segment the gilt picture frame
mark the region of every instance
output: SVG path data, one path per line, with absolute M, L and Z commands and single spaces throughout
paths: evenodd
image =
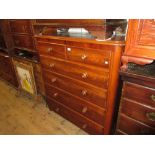
M 14 60 L 13 61 L 13 62 L 17 78 L 19 84 L 19 88 L 24 91 L 32 95 L 36 95 L 37 93 L 36 87 L 35 80 L 33 72 L 33 68 L 32 64 L 28 64 Z

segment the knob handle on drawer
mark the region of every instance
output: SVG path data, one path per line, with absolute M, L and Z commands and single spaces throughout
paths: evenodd
M 52 78 L 51 81 L 52 83 L 56 82 L 57 79 L 56 78 Z
M 47 51 L 49 53 L 51 53 L 53 49 L 52 48 L 48 48 Z
M 147 119 L 148 117 L 148 120 L 153 121 L 155 121 L 155 112 L 150 112 L 146 113 L 146 115 Z
M 67 48 L 67 51 L 70 52 L 71 50 L 71 48 Z
M 104 62 L 105 65 L 108 65 L 109 63 L 106 59 Z
M 82 74 L 82 78 L 87 78 L 88 76 L 88 74 L 86 72 Z
M 51 68 L 52 68 L 56 65 L 53 63 L 49 65 L 50 67 Z
M 57 97 L 58 95 L 58 93 L 54 93 L 53 96 L 53 97 Z
M 82 90 L 82 92 L 81 92 L 83 96 L 86 96 L 87 94 L 87 90 Z
M 150 98 L 151 96 L 152 101 L 155 101 L 155 95 L 151 95 Z
M 86 55 L 82 55 L 81 58 L 83 60 L 84 60 L 88 57 Z
M 87 107 L 85 107 L 82 109 L 82 113 L 86 113 L 87 111 Z

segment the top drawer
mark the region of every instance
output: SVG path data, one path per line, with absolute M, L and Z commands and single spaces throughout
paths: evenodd
M 139 85 L 127 82 L 125 82 L 124 85 L 123 97 L 125 97 L 132 100 L 145 104 L 150 106 L 155 107 L 155 89 L 153 89 Z
M 32 33 L 32 31 L 30 27 L 30 21 L 26 20 L 10 20 L 9 23 L 10 21 L 10 26 L 11 32 L 16 33 L 29 33 L 27 34 Z
M 78 48 L 70 46 L 67 46 L 67 56 L 69 60 L 77 61 L 78 62 L 90 64 L 100 66 L 105 68 L 109 68 L 110 62 L 110 56 L 111 52 L 110 51 L 102 50 L 98 50 L 88 49 Z
M 40 54 L 43 55 L 52 56 L 61 58 L 65 58 L 65 46 L 64 45 L 52 44 L 40 42 L 37 43 L 37 48 Z

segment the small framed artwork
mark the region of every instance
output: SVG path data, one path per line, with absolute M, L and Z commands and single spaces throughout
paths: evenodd
M 36 95 L 37 93 L 36 87 L 35 80 L 33 72 L 33 67 L 31 63 L 29 64 L 24 63 L 14 60 L 13 61 L 17 77 L 19 84 L 20 89 L 21 89 L 33 95 Z

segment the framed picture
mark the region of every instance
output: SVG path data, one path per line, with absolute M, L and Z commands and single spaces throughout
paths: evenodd
M 28 63 L 24 63 L 14 60 L 13 61 L 17 77 L 19 84 L 20 89 L 21 89 L 33 95 L 36 95 L 37 94 L 35 80 L 33 72 L 33 67 L 31 63 L 27 64 Z

